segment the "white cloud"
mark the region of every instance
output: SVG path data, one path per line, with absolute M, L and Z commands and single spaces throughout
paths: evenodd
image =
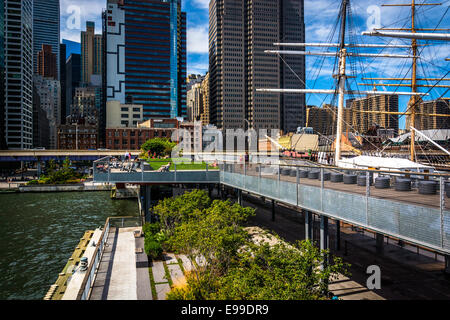
M 192 0 L 192 2 L 193 2 L 195 6 L 206 9 L 209 8 L 209 0 Z
M 188 53 L 208 53 L 208 42 L 209 40 L 208 35 L 208 31 L 209 27 L 206 23 L 206 25 L 188 28 L 187 33 L 187 49 Z

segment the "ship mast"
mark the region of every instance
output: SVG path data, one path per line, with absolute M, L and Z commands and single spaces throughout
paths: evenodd
M 430 80 L 450 80 L 448 79 L 428 79 L 424 78 L 420 79 L 417 78 L 417 58 L 418 48 L 417 39 L 424 39 L 450 40 L 450 35 L 446 34 L 439 34 L 425 33 L 417 34 L 417 30 L 424 31 L 449 30 L 447 29 L 418 29 L 415 24 L 416 12 L 416 6 L 427 6 L 442 5 L 439 3 L 426 3 L 416 4 L 415 0 L 411 0 L 411 4 L 383 4 L 382 6 L 390 7 L 407 6 L 411 6 L 411 28 L 402 28 L 398 29 L 394 28 L 383 28 L 377 29 L 373 32 L 363 32 L 362 35 L 380 36 L 411 39 L 412 57 L 412 66 L 411 85 L 393 84 L 385 84 L 381 83 L 377 84 L 370 84 L 373 86 L 411 86 L 411 93 L 418 93 L 418 87 L 433 87 L 449 88 L 450 86 L 444 85 L 435 86 L 427 85 L 419 85 L 417 81 Z M 409 126 L 407 123 L 407 127 L 416 127 L 416 108 L 420 98 L 416 95 L 412 95 L 408 103 L 408 112 L 401 114 L 406 114 L 410 117 Z M 410 130 L 411 134 L 410 143 L 410 160 L 415 162 L 415 130 Z M 379 32 L 379 30 L 410 31 L 410 33 L 398 32 Z M 385 78 L 376 78 L 378 80 L 403 80 L 405 79 Z M 440 114 L 435 114 L 434 116 L 448 117 L 450 115 Z M 362 78 L 365 80 L 375 80 L 375 78 Z M 370 85 L 368 84 L 359 84 L 362 85 Z
M 344 107 L 345 86 L 346 78 L 346 60 L 345 37 L 346 20 L 347 10 L 347 0 L 343 0 L 342 4 L 341 21 L 340 43 L 339 64 L 339 90 L 338 113 L 337 122 L 336 139 L 335 164 L 337 165 L 341 157 L 341 145 L 342 127 Z
M 346 90 L 346 57 L 366 57 L 389 58 L 414 58 L 414 56 L 408 55 L 380 54 L 372 54 L 347 52 L 347 47 L 351 47 L 374 48 L 378 47 L 383 48 L 404 48 L 404 45 L 394 45 L 372 44 L 367 45 L 349 44 L 345 44 L 345 33 L 348 7 L 350 6 L 350 0 L 342 0 L 341 7 L 341 27 L 339 43 L 273 43 L 277 46 L 302 47 L 339 47 L 338 53 L 322 52 L 296 51 L 290 50 L 265 50 L 265 53 L 293 55 L 315 55 L 333 57 L 339 56 L 339 67 L 338 74 L 332 77 L 338 77 L 338 86 L 337 90 L 312 89 L 283 89 L 261 88 L 256 89 L 257 92 L 284 93 L 303 93 L 326 94 L 334 94 L 338 93 L 339 97 L 335 153 L 335 165 L 338 165 L 341 157 L 341 141 L 343 124 L 344 102 L 346 94 L 355 95 L 394 95 L 392 94 L 400 95 L 417 96 L 428 95 L 427 93 L 411 92 L 368 91 L 359 91 Z

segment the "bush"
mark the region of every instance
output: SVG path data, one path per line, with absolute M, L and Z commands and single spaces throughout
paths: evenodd
M 39 181 L 37 180 L 32 180 L 28 182 L 27 185 L 38 185 L 39 183 Z
M 146 237 L 147 237 L 147 235 L 152 236 L 156 235 L 159 231 L 160 233 L 160 224 L 158 223 L 148 223 L 148 222 L 144 224 L 143 228 L 143 232 Z
M 162 257 L 163 249 L 161 243 L 160 243 L 154 238 L 150 237 L 146 237 L 145 240 L 144 248 L 145 252 L 150 258 L 155 259 L 153 260 L 158 259 Z

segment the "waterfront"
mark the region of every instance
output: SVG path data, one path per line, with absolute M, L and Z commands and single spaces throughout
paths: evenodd
M 0 299 L 42 299 L 62 270 L 71 254 L 86 230 L 93 230 L 98 227 L 103 226 L 108 216 L 136 216 L 138 212 L 138 205 L 136 200 L 111 200 L 108 192 L 68 192 L 66 193 L 30 193 L 0 194 L 0 218 L 2 222 L 0 226 Z

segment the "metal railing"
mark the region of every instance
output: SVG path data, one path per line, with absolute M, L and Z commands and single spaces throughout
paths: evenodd
M 142 217 L 108 217 L 99 240 L 96 246 L 93 257 L 90 262 L 85 276 L 81 285 L 77 296 L 77 300 L 88 300 L 90 295 L 91 290 L 95 280 L 96 272 L 102 257 L 106 243 L 107 243 L 108 239 L 109 232 L 111 227 L 124 228 L 122 227 L 141 226 L 142 224 Z
M 316 165 L 295 165 L 251 163 L 237 163 L 233 162 L 221 164 L 220 182 L 230 187 L 236 188 L 283 203 L 314 212 L 358 226 L 420 245 L 436 251 L 446 253 L 450 253 L 450 204 L 446 206 L 446 184 L 450 192 L 449 174 L 356 169 L 340 168 Z M 356 183 L 332 182 L 328 173 L 341 173 L 345 175 L 360 175 L 363 185 Z M 412 190 L 406 192 L 394 191 L 393 185 L 397 179 L 407 175 L 417 183 L 412 183 Z M 418 182 L 427 179 L 436 182 L 436 193 L 430 195 L 420 194 L 416 191 Z M 379 176 L 389 176 L 389 181 L 394 183 L 386 189 L 378 188 L 371 184 L 371 180 Z M 316 172 L 310 176 L 305 177 L 305 172 Z
M 105 157 L 94 162 L 93 173 L 93 180 L 96 182 L 121 183 L 218 183 L 219 175 L 219 168 L 203 162 L 197 163 L 190 163 L 186 164 L 174 162 L 170 159 L 156 159 L 149 162 L 140 160 L 134 161 L 121 161 L 118 159 L 110 157 Z

